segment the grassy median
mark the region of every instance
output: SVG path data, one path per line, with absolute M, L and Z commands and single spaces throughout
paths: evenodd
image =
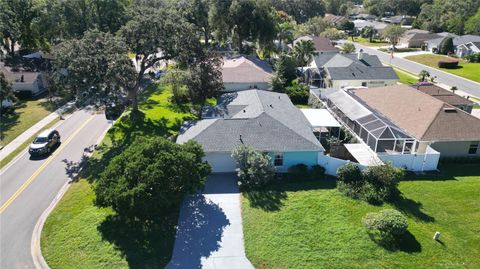
M 315 181 L 297 181 L 278 184 L 267 190 L 255 194 L 242 197 L 242 211 L 245 243 L 247 256 L 256 268 L 415 268 L 480 268 L 480 238 L 477 233 L 480 229 L 480 196 L 478 192 L 480 188 L 480 174 L 477 165 L 450 165 L 442 170 L 443 174 L 439 176 L 418 176 L 410 180 L 402 181 L 399 188 L 404 197 L 391 203 L 380 206 L 375 206 L 343 196 L 335 187 L 335 180 Z M 361 220 L 366 213 L 379 211 L 385 208 L 396 208 L 408 216 L 409 232 L 397 251 L 388 251 L 374 243 L 367 234 Z M 441 232 L 440 241 L 431 240 L 436 230 Z

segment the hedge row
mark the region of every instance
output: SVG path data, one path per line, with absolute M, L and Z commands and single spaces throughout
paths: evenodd
M 457 68 L 459 63 L 458 61 L 438 61 L 438 67 L 441 68 L 445 68 L 450 69 Z

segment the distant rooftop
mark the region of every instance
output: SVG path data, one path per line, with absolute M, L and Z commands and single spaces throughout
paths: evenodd
M 239 83 L 246 82 L 269 82 L 273 76 L 271 66 L 267 62 L 257 59 L 240 56 L 241 57 L 229 58 L 225 58 L 223 63 L 222 72 L 223 81 L 228 83 L 229 82 Z

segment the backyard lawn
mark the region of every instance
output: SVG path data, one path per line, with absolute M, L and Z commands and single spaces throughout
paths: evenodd
M 48 102 L 43 99 L 39 100 L 34 100 L 18 101 L 16 105 L 15 113 L 11 114 L 6 114 L 2 113 L 0 122 L 1 126 L 0 127 L 2 131 L 1 133 L 0 142 L 1 145 L 6 145 L 22 133 L 42 119 L 51 113 L 53 110 L 48 107 Z
M 116 124 L 109 132 L 99 149 L 87 164 L 81 179 L 73 184 L 48 218 L 43 229 L 41 240 L 42 253 L 51 268 L 163 268 L 170 259 L 174 240 L 177 217 L 173 216 L 166 218 L 165 223 L 154 225 L 147 231 L 139 227 L 130 225 L 115 217 L 111 209 L 99 208 L 93 205 L 95 196 L 90 183 L 94 181 L 96 176 L 101 172 L 118 150 L 129 145 L 135 136 L 146 136 L 155 135 L 168 136 L 174 134 L 178 129 L 181 121 L 195 117 L 188 112 L 189 107 L 177 107 L 168 102 L 171 95 L 171 88 L 153 85 L 147 90 L 148 99 L 140 104 L 140 108 L 145 114 L 145 120 L 138 124 L 130 125 L 128 114 L 123 118 L 118 120 Z
M 406 59 L 414 61 L 434 68 L 466 78 L 480 83 L 480 63 L 469 63 L 465 61 L 461 60 L 460 59 L 459 68 L 455 69 L 438 68 L 437 64 L 439 60 L 458 60 L 457 58 L 453 58 L 445 56 L 432 54 L 421 54 L 423 55 L 418 55 L 405 57 Z
M 449 165 L 440 176 L 419 176 L 408 181 L 401 182 L 400 187 L 403 197 L 390 204 L 375 206 L 343 196 L 335 188 L 335 180 L 286 182 L 278 184 L 265 191 L 242 195 L 242 205 L 245 243 L 247 256 L 256 268 L 426 268 L 480 268 L 480 213 L 480 170 L 477 165 Z M 396 251 L 388 251 L 377 245 L 369 238 L 360 220 L 368 212 L 375 212 L 385 208 L 395 208 L 403 212 L 408 218 L 409 232 Z M 440 241 L 431 240 L 436 230 L 441 232 Z
M 375 46 L 373 47 L 386 46 L 390 43 L 377 40 L 371 40 L 374 42 L 370 42 L 369 39 L 370 38 L 355 37 L 354 42 L 367 46 Z

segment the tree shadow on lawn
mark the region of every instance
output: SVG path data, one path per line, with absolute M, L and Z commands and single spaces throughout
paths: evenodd
M 175 230 L 178 214 L 171 214 L 171 215 L 148 225 L 134 221 L 129 221 L 116 215 L 109 215 L 97 228 L 101 234 L 103 239 L 113 244 L 121 253 L 129 264 L 129 268 L 135 269 L 152 268 L 163 268 L 169 262 L 172 252 L 175 236 Z
M 116 215 L 109 215 L 97 228 L 101 234 L 103 239 L 113 244 L 122 254 L 132 269 L 162 268 L 185 268 L 200 269 L 202 257 L 208 257 L 220 248 L 220 243 L 224 228 L 230 224 L 224 212 L 218 205 L 206 200 L 203 195 L 193 195 L 185 200 L 179 216 L 179 207 L 172 209 L 171 213 L 166 217 L 153 221 L 147 225 L 134 221 L 125 220 Z
M 417 220 L 425 222 L 434 222 L 435 218 L 421 211 L 423 206 L 422 203 L 418 202 L 406 197 L 401 193 L 400 193 L 390 201 L 390 204 L 394 206 L 395 208 L 408 216 L 409 216 Z
M 259 208 L 268 212 L 279 211 L 287 198 L 287 192 L 304 191 L 318 189 L 334 189 L 336 186 L 336 182 L 334 178 L 326 177 L 327 178 L 313 180 L 295 179 L 283 179 L 277 180 L 258 190 L 247 190 L 243 192 L 245 197 L 248 199 L 249 203 L 252 208 Z
M 418 253 L 422 251 L 422 247 L 415 237 L 410 231 L 406 231 L 403 235 L 396 236 L 390 241 L 381 239 L 377 234 L 373 233 L 369 233 L 369 237 L 378 245 L 386 250 L 391 252 L 400 251 L 408 253 Z

